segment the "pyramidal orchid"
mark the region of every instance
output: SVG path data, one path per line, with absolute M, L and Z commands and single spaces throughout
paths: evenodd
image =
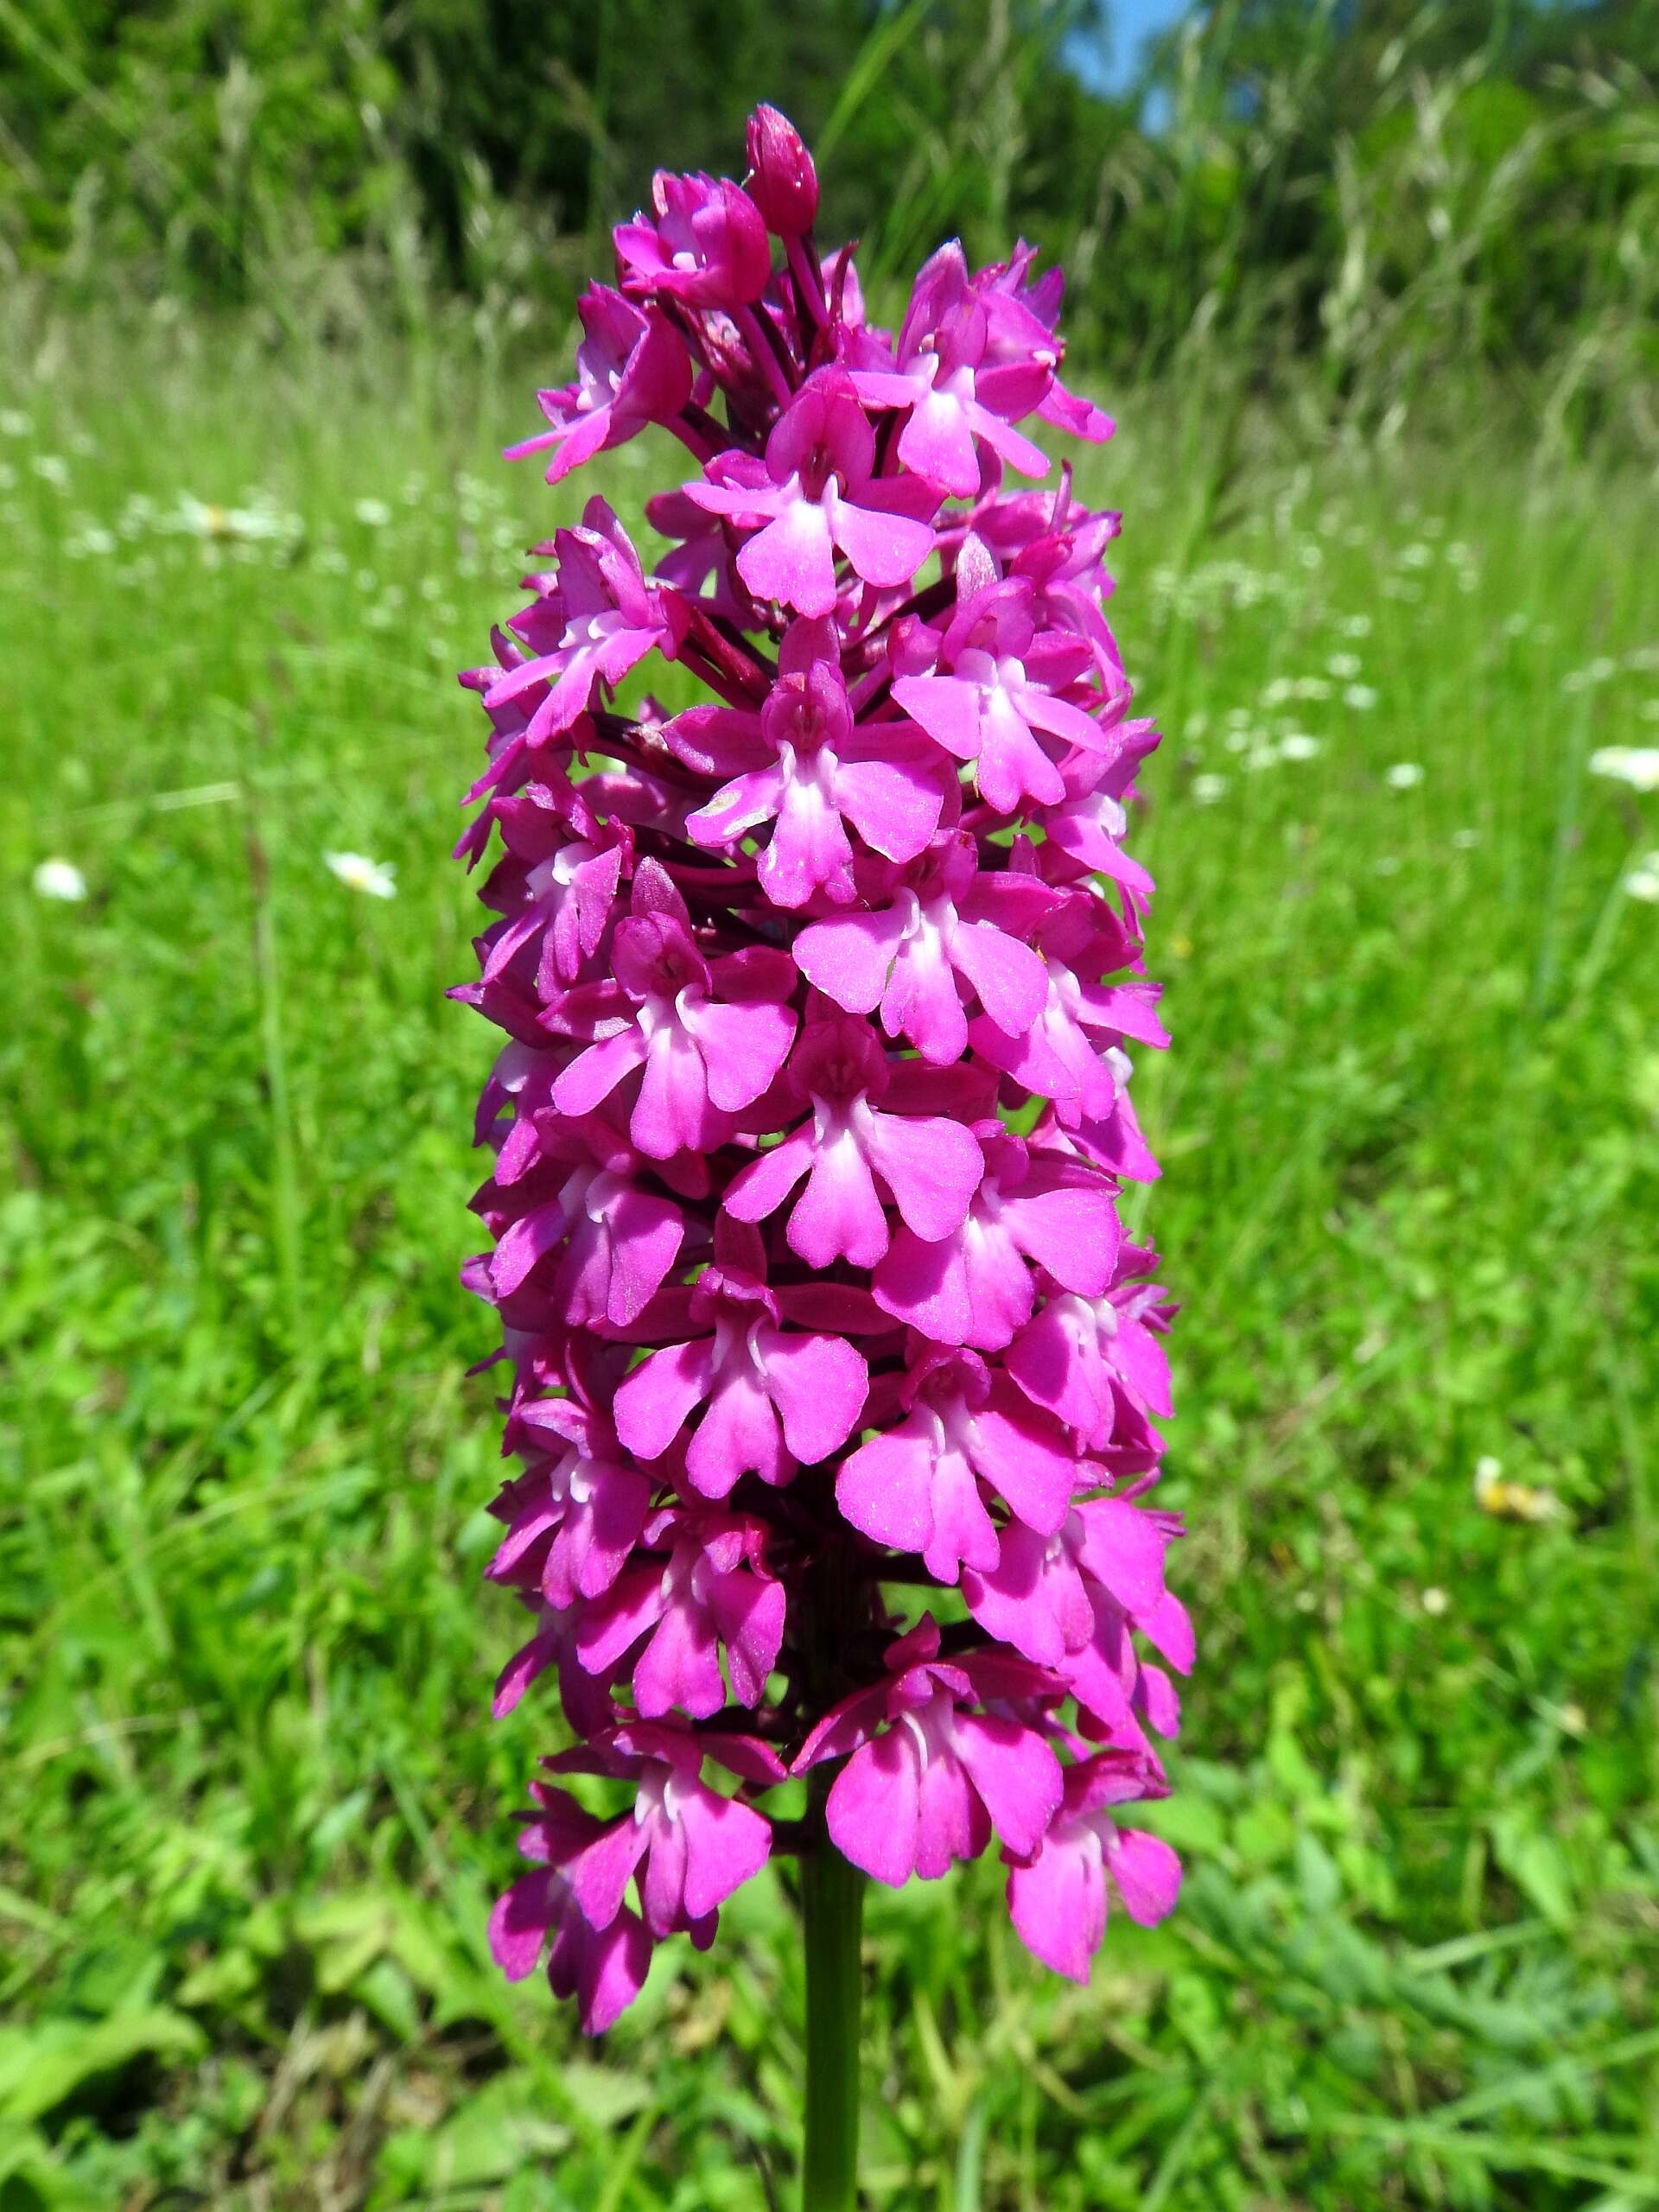
M 677 442 L 682 465 L 645 510 L 664 547 L 653 556 L 597 495 L 544 546 L 486 666 L 463 677 L 488 715 L 488 757 L 461 853 L 471 866 L 493 849 L 477 982 L 459 992 L 506 1034 L 477 1118 L 493 1168 L 474 1203 L 492 1241 L 464 1278 L 498 1313 L 507 1455 L 493 1577 L 523 1599 L 531 1632 L 498 1683 L 497 1711 L 557 1685 L 565 1743 L 529 1786 L 522 1875 L 496 1907 L 491 1940 L 509 1976 L 544 1967 L 596 2033 L 638 1995 L 659 1942 L 714 1940 L 720 1906 L 778 1853 L 798 1855 L 808 1928 L 810 2202 L 850 2203 L 860 1877 L 897 1886 L 998 1848 L 1014 1930 L 1047 1967 L 1083 1980 L 1115 1908 L 1148 1922 L 1175 1901 L 1174 1855 L 1124 1809 L 1159 1796 L 1193 1638 L 1165 1570 L 1180 1520 L 1153 1503 L 1169 1397 L 1156 1255 L 1121 1231 L 1122 1185 L 1157 1174 L 1130 1103 L 1132 1052 L 1166 1042 L 1141 950 L 1151 882 L 1124 848 L 1137 766 L 1153 747 L 1103 610 L 1116 517 L 1085 511 L 1032 433 L 1043 427 L 1098 442 L 1112 425 L 1059 382 L 1058 275 L 1034 276 L 1031 250 L 976 272 L 951 242 L 923 268 L 895 334 L 868 321 L 850 251 L 819 252 L 813 164 L 786 119 L 764 107 L 751 119 L 745 181 L 658 175 L 648 208 L 616 231 L 616 282 L 583 295 L 575 379 L 539 396 L 547 428 L 525 441 L 553 483 L 649 428 Z M 644 687 L 651 661 L 678 671 L 671 714 Z

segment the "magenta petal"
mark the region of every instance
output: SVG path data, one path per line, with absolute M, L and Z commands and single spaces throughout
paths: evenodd
M 908 582 L 933 550 L 933 531 L 929 524 L 897 514 L 887 513 L 836 499 L 830 526 L 836 539 L 861 579 L 879 587 L 893 587 Z M 813 608 L 802 606 L 801 611 L 828 613 L 829 607 Z
M 956 1724 L 957 1752 L 982 1799 L 998 1836 L 1016 1854 L 1025 1858 L 1035 1852 L 1062 1797 L 1062 1774 L 1056 1756 L 1040 1737 L 1010 1719 L 969 1713 L 957 1715 Z
M 715 1910 L 761 1868 L 770 1857 L 772 1827 L 763 1815 L 698 1783 L 687 1792 L 679 1805 L 678 1817 L 686 1836 L 685 1910 L 695 1920 Z
M 954 677 L 906 677 L 894 682 L 892 692 L 896 702 L 938 743 L 960 760 L 972 760 L 979 754 L 981 738 L 979 690 L 976 685 Z
M 680 1433 L 697 1403 L 708 1394 L 713 1374 L 713 1344 L 708 1339 L 671 1347 L 653 1354 L 623 1382 L 617 1392 L 613 1410 L 618 1436 L 627 1449 L 647 1459 L 658 1458 Z
M 905 916 L 895 908 L 882 912 L 846 917 L 809 925 L 795 941 L 794 956 L 801 974 L 847 1012 L 871 1013 L 880 1002 L 893 963 L 893 952 L 904 931 Z
M 778 601 L 810 617 L 829 615 L 836 607 L 836 589 L 830 524 L 821 506 L 798 494 L 775 519 L 748 541 L 737 557 L 737 569 L 744 583 L 758 599 Z
M 798 1132 L 742 1168 L 728 1187 L 723 1203 L 725 1210 L 735 1218 L 748 1224 L 762 1220 L 781 1205 L 811 1166 L 814 1151 L 809 1135 Z
M 988 924 L 979 923 L 960 927 L 951 946 L 952 961 L 969 978 L 991 1020 L 1011 1035 L 1020 1035 L 1038 1020 L 1047 997 L 1047 973 L 1040 957 L 1028 947 Z
M 1177 1853 L 1161 1839 L 1142 1831 L 1122 1829 L 1105 1845 L 1106 1864 L 1130 1916 L 1142 1925 L 1154 1925 L 1174 1908 L 1181 1882 L 1181 1865 Z
M 919 1780 L 913 1746 L 903 1729 L 895 1729 L 855 1750 L 832 1786 L 825 1807 L 830 1835 L 844 1857 L 873 1878 L 893 1887 L 902 1886 L 915 1869 L 919 1800 Z
M 906 1552 L 919 1553 L 931 1535 L 934 1452 L 929 1437 L 906 1427 L 871 1440 L 846 1459 L 837 1474 L 836 1496 L 840 1510 L 851 1525 L 876 1541 Z
M 937 1117 L 914 1120 L 886 1114 L 874 1116 L 868 1145 L 871 1160 L 888 1185 L 905 1223 L 920 1238 L 935 1243 L 961 1228 L 983 1174 L 983 1155 L 976 1139 L 958 1123 Z
M 840 1257 L 861 1268 L 868 1268 L 882 1257 L 889 1244 L 887 1222 L 865 1157 L 850 1136 L 846 1135 L 817 1153 L 807 1188 L 791 1217 L 787 1233 L 789 1244 L 813 1268 L 826 1268 Z
M 1078 1983 L 1087 1983 L 1092 1958 L 1104 1936 L 1107 1916 L 1105 1881 L 1098 1861 L 1074 1842 L 1051 1835 L 1030 1866 L 1012 1870 L 1007 1891 L 1011 1917 L 1021 1941 L 1039 1961 Z
M 868 1390 L 868 1373 L 865 1360 L 849 1344 L 827 1337 L 772 1335 L 766 1349 L 765 1362 L 767 1389 L 781 1416 L 791 1452 L 808 1465 L 827 1458 L 842 1446 L 859 1418 Z
M 489 1917 L 488 1939 L 493 1956 L 509 1980 L 520 1980 L 535 1970 L 547 1936 L 550 1914 L 549 1891 L 556 1878 L 542 1868 L 533 1868 L 520 1877 L 496 1904 Z

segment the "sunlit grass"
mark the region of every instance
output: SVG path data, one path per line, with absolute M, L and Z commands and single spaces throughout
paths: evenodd
M 8 392 L 0 430 L 8 783 L 0 810 L 8 1196 L 0 1205 L 0 1595 L 7 1649 L 0 1837 L 0 2202 L 497 2205 L 757 2208 L 786 2190 L 796 2139 L 799 1977 L 781 1880 L 745 1892 L 708 1961 L 672 1945 L 597 2066 L 538 1988 L 500 1985 L 481 1942 L 546 1707 L 487 1722 L 487 1681 L 516 1637 L 505 1600 L 480 1590 L 493 1481 L 487 1320 L 454 1280 L 472 1239 L 467 1128 L 490 1036 L 441 995 L 469 969 L 470 893 L 445 857 L 480 747 L 475 709 L 451 682 L 514 599 L 519 554 L 596 488 L 636 513 L 649 477 L 633 448 L 556 495 L 492 458 L 530 405 L 438 365 L 365 389 L 211 359 L 143 388 L 66 364 Z M 1168 1825 L 1192 1870 L 1183 1910 L 1155 1934 L 1117 1926 L 1088 1993 L 1041 1977 L 988 1907 L 997 1869 L 873 1903 L 868 2195 L 879 2206 L 1627 2205 L 1659 2201 L 1654 2032 L 1659 1842 L 1653 1773 L 1659 910 L 1629 888 L 1659 839 L 1659 798 L 1588 768 L 1593 751 L 1652 743 L 1659 642 L 1642 485 L 1534 469 L 1472 431 L 1465 451 L 1299 451 L 1283 425 L 1243 416 L 1234 462 L 1201 409 L 1150 392 L 1080 482 L 1127 516 L 1113 612 L 1145 705 L 1165 722 L 1135 848 L 1160 878 L 1150 945 L 1176 1044 L 1135 1077 L 1166 1178 L 1133 1203 L 1182 1301 L 1167 1497 L 1191 1518 L 1184 1573 L 1204 1630 Z M 1476 1497 L 1482 1460 L 1555 1506 L 1525 1520 Z M 329 854 L 393 870 L 390 899 L 342 881 Z M 80 872 L 85 899 L 41 897 L 34 875 L 50 859 Z

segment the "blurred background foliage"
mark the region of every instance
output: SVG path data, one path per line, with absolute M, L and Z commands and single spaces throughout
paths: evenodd
M 1659 9 L 1652 1 L 1218 0 L 1111 68 L 1112 20 L 1099 0 L 598 0 L 581 7 L 490 0 L 0 0 L 0 260 L 18 315 L 109 301 L 251 308 L 281 332 L 339 340 L 392 322 L 419 332 L 458 314 L 489 347 L 566 319 L 584 270 L 604 261 L 604 230 L 645 196 L 650 166 L 728 168 L 758 87 L 795 116 L 826 156 L 826 234 L 857 235 L 878 284 L 953 231 L 986 258 L 1022 232 L 1065 260 L 1074 281 L 1073 347 L 1115 370 L 1159 370 L 1210 340 L 1258 385 L 1306 370 L 1327 405 L 1379 420 L 1478 366 L 1555 429 L 1659 442 L 1652 392 L 1659 357 Z

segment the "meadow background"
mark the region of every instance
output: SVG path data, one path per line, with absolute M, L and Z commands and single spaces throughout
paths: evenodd
M 1007 1933 L 995 1865 L 870 1903 L 866 2196 L 893 2212 L 1163 2212 L 1385 2206 L 1630 2212 L 1659 2202 L 1659 794 L 1599 755 L 1658 747 L 1659 22 L 1651 7 L 1221 5 L 1178 23 L 1135 64 L 1099 10 L 1036 3 L 542 7 L 360 0 L 0 0 L 0 2208 L 757 2212 L 791 2198 L 802 1993 L 785 1872 L 742 1892 L 707 1960 L 669 1946 L 642 2000 L 596 2051 L 534 1982 L 510 1991 L 487 1961 L 484 1916 L 515 1865 L 512 1808 L 551 1726 L 544 1700 L 490 1725 L 487 1684 L 516 1637 L 511 1602 L 480 1587 L 495 1473 L 486 1314 L 457 1288 L 478 1166 L 466 1141 L 490 1037 L 441 994 L 470 969 L 471 895 L 446 858 L 480 739 L 454 678 L 513 600 L 522 552 L 596 486 L 636 516 L 660 454 L 632 446 L 556 494 L 497 456 L 567 368 L 573 289 L 657 161 L 730 168 L 751 101 L 772 97 L 817 131 L 832 232 L 859 232 L 880 299 L 942 234 L 988 256 L 1023 229 L 1072 267 L 1073 363 L 1122 427 L 1080 470 L 1087 499 L 1125 509 L 1115 615 L 1142 700 L 1164 722 L 1135 847 L 1160 879 L 1151 942 L 1175 1048 L 1143 1058 L 1136 1096 L 1166 1173 L 1135 1205 L 1181 1300 L 1168 1482 L 1202 1642 L 1165 1828 L 1189 1859 L 1182 1909 L 1156 1932 L 1116 1923 L 1086 1993 L 1045 1977 Z M 322 855 L 344 848 L 395 869 L 387 899 L 336 880 Z M 80 872 L 81 899 L 34 887 L 50 859 Z

